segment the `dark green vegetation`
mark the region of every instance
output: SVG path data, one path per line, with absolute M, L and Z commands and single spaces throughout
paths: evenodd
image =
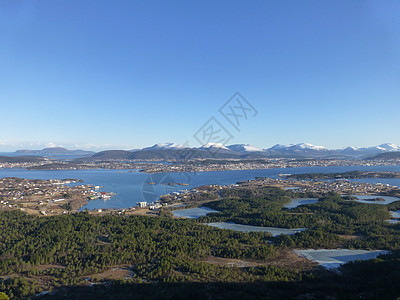
M 121 281 L 114 282 L 110 285 L 97 285 L 90 288 L 85 288 L 76 286 L 67 288 L 47 297 L 43 297 L 43 299 L 127 299 L 189 299 L 193 300 L 200 299 L 274 299 L 278 300 L 286 299 L 396 299 L 400 294 L 399 288 L 400 276 L 399 268 L 400 264 L 400 255 L 396 253 L 383 259 L 377 259 L 365 262 L 351 263 L 340 268 L 340 273 L 320 270 L 314 271 L 313 276 L 304 277 L 300 280 L 288 281 L 280 281 L 230 282 L 211 282 L 207 283 L 197 282 L 175 283 L 160 283 L 138 284 Z
M 130 265 L 134 274 L 130 283 L 152 282 L 206 282 L 210 281 L 227 282 L 280 281 L 300 280 L 305 274 L 296 270 L 281 269 L 276 267 L 259 267 L 244 269 L 222 266 L 199 262 L 200 258 L 212 256 L 247 259 L 268 260 L 279 254 L 279 248 L 268 244 L 269 235 L 257 233 L 249 234 L 218 230 L 189 220 L 176 220 L 164 218 L 153 218 L 137 216 L 127 217 L 112 216 L 98 217 L 82 214 L 43 218 L 32 217 L 16 211 L 0 213 L 0 275 L 10 278 L 0 283 L 0 290 L 13 297 L 22 298 L 52 287 L 84 284 L 87 276 L 107 270 L 116 265 Z
M 208 203 L 205 205 L 221 213 L 212 213 L 198 220 L 202 222 L 232 222 L 249 225 L 291 228 L 308 228 L 310 229 L 292 236 L 280 236 L 280 243 L 289 247 L 320 248 L 329 248 L 341 246 L 347 248 L 396 249 L 400 248 L 400 225 L 391 225 L 386 222 L 390 217 L 388 207 L 384 205 L 343 200 L 339 195 L 332 193 L 327 195 L 315 204 L 303 205 L 289 210 L 282 207 L 290 201 L 290 191 L 285 191 L 275 188 L 267 187 L 255 190 L 239 189 L 226 190 L 222 192 L 223 200 Z M 340 239 L 344 235 L 363 237 L 355 239 Z
M 396 251 L 391 255 L 370 261 L 346 265 L 337 273 L 316 268 L 312 269 L 293 264 L 278 264 L 277 260 L 282 253 L 296 247 L 315 248 L 344 246 L 353 248 L 398 249 L 400 226 L 387 224 L 384 220 L 389 218 L 387 207 L 383 205 L 358 203 L 344 200 L 335 194 L 330 194 L 315 204 L 307 205 L 290 210 L 283 209 L 284 204 L 290 201 L 291 192 L 268 187 L 254 190 L 240 189 L 222 191 L 223 200 L 212 202 L 207 205 L 223 212 L 198 220 L 179 220 L 166 217 L 153 218 L 141 216 L 91 216 L 84 213 L 44 218 L 33 217 L 17 211 L 0 213 L 0 279 L 0 290 L 12 298 L 25 298 L 47 290 L 53 290 L 54 294 L 41 296 L 50 299 L 133 299 L 206 299 L 245 298 L 260 299 L 264 298 L 283 299 L 310 297 L 324 299 L 329 295 L 334 299 L 353 298 L 390 299 L 400 295 L 398 285 L 400 278 L 400 254 Z M 266 233 L 243 233 L 218 229 L 200 224 L 204 220 L 220 221 L 224 220 L 257 225 L 289 227 L 310 227 L 308 231 L 289 236 L 272 237 Z M 102 279 L 98 274 L 123 265 L 131 271 L 128 277 L 112 281 Z M 209 263 L 204 260 L 215 257 L 257 262 L 255 266 L 239 267 Z M 343 239 L 343 234 L 362 236 L 357 239 Z M 90 288 L 89 283 L 96 284 Z
M 362 171 L 347 171 L 349 172 L 337 173 L 318 173 L 298 174 L 294 174 L 284 177 L 290 179 L 308 180 L 313 179 L 323 180 L 326 179 L 342 179 L 340 178 L 348 179 L 352 179 L 375 178 L 400 178 L 400 173 L 396 172 L 384 172 Z
M 386 153 L 382 153 L 375 156 L 371 158 L 368 159 L 372 160 L 387 160 L 400 159 L 400 152 L 388 152 Z
M 16 157 L 0 156 L 0 163 L 22 163 L 37 162 L 44 161 L 45 159 L 41 157 L 33 156 L 20 156 Z

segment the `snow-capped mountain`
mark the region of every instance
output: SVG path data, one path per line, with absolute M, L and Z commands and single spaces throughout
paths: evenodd
M 278 150 L 288 148 L 294 146 L 294 144 L 285 145 L 281 144 L 277 144 L 272 147 L 267 149 L 263 149 L 266 150 Z
M 300 143 L 298 144 L 291 144 L 287 145 L 277 144 L 270 148 L 265 150 L 308 150 L 314 150 L 319 151 L 324 150 L 328 150 L 328 149 L 322 146 L 317 146 L 307 143 Z
M 345 155 L 349 155 L 363 157 L 380 154 L 382 153 L 400 151 L 400 147 L 394 144 L 389 143 L 385 143 L 377 146 L 359 148 L 353 147 L 348 147 L 344 149 L 340 150 L 336 150 L 339 151 Z
M 359 148 L 350 146 L 343 149 L 337 149 L 335 150 L 336 152 L 342 154 L 340 155 L 351 156 L 359 156 L 363 153 Z
M 328 149 L 322 146 L 317 146 L 307 143 L 301 143 L 294 145 L 289 148 L 295 149 L 306 150 L 312 150 L 321 151 L 328 150 Z
M 378 147 L 385 150 L 386 151 L 400 151 L 400 146 L 390 143 L 385 143 L 378 146 Z
M 383 153 L 394 152 L 400 152 L 400 147 L 396 145 L 388 143 L 382 144 L 377 146 L 360 148 L 351 146 L 340 149 L 327 149 L 326 147 L 313 145 L 308 143 L 303 143 L 284 145 L 279 144 L 267 149 L 261 149 L 249 144 L 236 144 L 226 146 L 220 143 L 209 143 L 200 147 L 187 147 L 174 143 L 161 143 L 155 145 L 131 152 L 125 151 L 105 151 L 102 153 L 97 153 L 92 157 L 98 159 L 161 159 L 165 160 L 172 159 L 184 159 L 186 154 L 190 154 L 190 159 L 246 159 L 275 158 L 316 158 L 323 159 L 327 158 L 342 159 L 361 159 L 370 158 Z
M 354 151 L 359 151 L 359 148 L 351 146 L 347 147 L 343 150 Z
M 199 148 L 200 149 L 210 149 L 212 148 L 217 149 L 232 150 L 220 143 L 208 143 L 204 145 Z
M 262 152 L 263 150 L 252 145 L 248 144 L 234 144 L 226 147 L 233 151 L 242 153 L 255 152 Z
M 270 148 L 264 150 L 268 156 L 279 157 L 308 157 L 313 158 L 320 157 L 325 157 L 331 154 L 331 151 L 326 148 L 322 146 L 317 146 L 312 144 L 306 143 L 299 143 L 297 144 L 291 144 L 287 145 L 277 144 Z
M 163 150 L 170 149 L 170 150 L 177 149 L 181 149 L 185 146 L 174 143 L 168 142 L 166 143 L 159 143 L 154 145 L 150 147 L 143 148 L 142 150 Z

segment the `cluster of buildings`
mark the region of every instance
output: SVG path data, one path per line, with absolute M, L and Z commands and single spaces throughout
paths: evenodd
M 149 208 L 151 210 L 155 210 L 160 208 L 164 205 L 163 204 L 157 201 L 157 202 L 150 203 L 146 202 L 138 202 L 137 204 L 140 208 L 144 209 L 142 208 Z
M 79 162 L 58 160 L 50 160 L 31 162 L 12 162 L 14 163 L 4 162 L 0 163 L 0 168 L 48 169 L 55 170 L 76 169 L 94 169 L 98 168 L 107 169 L 130 169 L 139 170 L 146 173 L 183 172 L 197 172 L 210 171 L 233 170 L 243 170 L 260 169 L 283 168 L 310 167 L 345 166 L 364 166 L 387 165 L 393 165 L 394 161 L 376 160 L 335 159 L 298 159 L 278 158 L 252 159 L 243 160 L 239 159 L 205 160 L 193 160 L 182 162 L 179 161 L 166 164 L 149 161 L 92 161 Z
M 266 185 L 279 187 L 285 189 L 290 189 L 302 193 L 312 193 L 320 195 L 332 191 L 341 194 L 375 195 L 392 191 L 393 190 L 398 190 L 397 187 L 386 184 L 379 183 L 375 184 L 369 183 L 354 182 L 346 180 L 297 180 L 285 179 L 263 178 L 243 182 L 241 182 L 241 186 L 256 187 L 266 186 Z
M 0 209 L 19 209 L 33 213 L 36 212 L 45 215 L 47 211 L 55 213 L 65 210 L 62 206 L 68 207 L 72 209 L 77 208 L 86 203 L 87 199 L 93 192 L 93 186 L 89 185 L 83 185 L 69 186 L 68 184 L 76 182 L 79 180 L 70 179 L 60 180 L 55 179 L 49 180 L 25 179 L 10 177 L 0 179 Z
M 150 173 L 179 172 L 197 172 L 214 171 L 237 170 L 267 169 L 276 168 L 316 167 L 341 166 L 363 166 L 386 165 L 392 165 L 392 162 L 380 161 L 351 160 L 335 159 L 306 159 L 302 160 L 294 159 L 286 159 L 280 158 L 278 159 L 238 160 L 230 159 L 232 160 L 215 160 L 215 162 L 208 160 L 206 162 L 199 160 L 173 164 L 149 164 L 143 168 L 143 172 Z
M 332 191 L 341 194 L 349 194 L 370 195 L 374 195 L 387 192 L 396 188 L 387 184 L 377 184 L 354 182 L 339 180 L 335 181 L 311 181 L 303 184 L 303 186 L 298 188 L 299 192 L 303 192 L 322 193 L 328 191 Z
M 353 182 L 346 180 L 300 180 L 267 178 L 258 178 L 254 180 L 243 181 L 238 183 L 224 186 L 218 185 L 211 185 L 203 186 L 180 193 L 172 193 L 161 196 L 160 200 L 164 203 L 172 204 L 176 207 L 178 203 L 183 206 L 200 205 L 205 202 L 213 201 L 220 198 L 221 190 L 232 189 L 244 189 L 256 190 L 267 186 L 278 187 L 284 189 L 289 189 L 299 193 L 311 193 L 316 196 L 319 197 L 329 192 L 335 192 L 339 194 L 358 195 L 375 195 L 384 194 L 395 190 L 400 193 L 398 187 L 380 183 L 375 184 L 367 183 Z M 143 206 L 147 205 L 144 201 Z
M 47 161 L 41 161 L 37 162 L 0 162 L 0 169 L 3 168 L 22 168 L 26 169 L 37 166 L 44 165 L 48 163 Z

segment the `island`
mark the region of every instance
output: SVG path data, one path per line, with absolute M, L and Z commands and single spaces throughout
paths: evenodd
M 366 171 L 347 171 L 349 172 L 335 173 L 317 173 L 295 174 L 283 174 L 280 176 L 289 179 L 310 180 L 319 179 L 317 180 L 340 179 L 354 179 L 377 178 L 400 178 L 400 172 L 388 172 Z

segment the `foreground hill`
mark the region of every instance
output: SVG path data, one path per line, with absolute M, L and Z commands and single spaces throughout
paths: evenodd
M 400 159 L 400 152 L 388 152 L 386 153 L 382 153 L 375 156 L 369 159 L 374 160 L 387 160 Z
M 364 204 L 343 200 L 340 195 L 329 194 L 317 203 L 295 208 L 289 211 L 283 207 L 291 198 L 292 192 L 266 187 L 252 190 L 244 189 L 222 191 L 222 200 L 207 203 L 209 208 L 217 208 L 221 213 L 212 214 L 197 220 L 171 219 L 171 212 L 162 210 L 159 217 L 111 215 L 94 216 L 83 213 L 41 218 L 27 215 L 20 211 L 0 212 L 0 223 L 2 227 L 0 238 L 0 290 L 12 299 L 29 299 L 41 293 L 36 299 L 242 299 L 397 299 L 400 295 L 398 284 L 400 277 L 399 226 L 384 222 L 389 216 L 389 206 Z M 293 249 L 330 249 L 339 247 L 357 249 L 388 249 L 393 253 L 368 261 L 348 263 L 334 272 L 317 267 L 311 262 L 294 254 Z M 274 236 L 268 233 L 258 232 L 249 233 L 218 229 L 202 224 L 211 221 L 222 221 L 290 228 L 301 226 L 309 229 L 290 236 L 286 235 Z M 398 209 L 399 203 L 392 203 L 390 209 Z

